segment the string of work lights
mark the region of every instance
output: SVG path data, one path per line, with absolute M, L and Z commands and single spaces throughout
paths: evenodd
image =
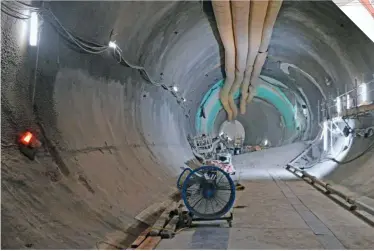
M 160 87 L 168 91 L 176 98 L 178 103 L 182 105 L 187 100 L 178 93 L 178 87 L 174 85 L 170 86 L 166 85 L 163 83 L 153 80 L 144 67 L 132 64 L 122 56 L 122 51 L 115 41 L 109 41 L 108 44 L 102 44 L 88 40 L 74 34 L 63 25 L 49 7 L 45 9 L 44 4 L 40 7 L 36 7 L 20 1 L 1 1 L 1 11 L 5 14 L 14 18 L 28 22 L 29 26 L 29 46 L 37 46 L 38 42 L 40 24 L 44 21 L 48 22 L 67 43 L 82 52 L 92 54 L 100 54 L 109 51 L 119 64 L 139 71 L 140 75 L 149 83 L 155 86 Z

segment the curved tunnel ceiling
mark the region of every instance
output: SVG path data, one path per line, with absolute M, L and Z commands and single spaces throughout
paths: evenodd
M 144 66 L 155 81 L 161 81 L 169 86 L 176 86 L 186 102 L 179 104 L 171 93 L 144 80 L 138 71 L 119 65 L 108 53 L 89 55 L 72 50 L 48 23 L 44 23 L 39 43 L 34 110 L 25 97 L 30 97 L 28 90 L 32 90 L 36 49 L 27 47 L 27 40 L 20 40 L 21 22 L 2 15 L 2 130 L 2 142 L 12 142 L 15 133 L 30 127 L 43 139 L 45 149 L 36 162 L 28 161 L 12 148 L 2 148 L 2 232 L 9 233 L 2 240 L 2 248 L 18 248 L 32 242 L 35 248 L 57 247 L 62 248 L 91 248 L 99 238 L 131 239 L 135 228 L 147 221 L 138 219 L 139 213 L 151 205 L 167 198 L 174 186 L 180 165 L 194 157 L 185 136 L 196 133 L 195 115 L 204 96 L 213 85 L 223 79 L 223 51 L 209 2 L 52 2 L 48 4 L 64 26 L 75 34 L 102 44 L 114 39 L 121 49 L 123 57 L 131 63 Z M 361 82 L 372 78 L 374 61 L 374 44 L 331 2 L 305 2 L 285 1 L 275 25 L 267 59 L 261 75 L 279 81 L 307 102 L 311 118 L 311 135 L 317 135 L 316 105 L 322 98 L 320 88 L 327 95 L 335 95 L 354 83 L 354 78 Z M 257 121 L 254 127 L 251 120 L 242 119 L 243 125 L 258 134 L 271 129 L 261 123 L 277 123 L 281 120 L 274 115 L 270 121 Z M 283 142 L 283 136 L 274 135 L 274 141 Z M 266 103 L 257 107 L 266 107 L 275 105 Z

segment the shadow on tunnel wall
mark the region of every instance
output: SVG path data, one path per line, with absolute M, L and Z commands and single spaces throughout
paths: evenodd
M 2 14 L 2 130 L 2 248 L 92 248 L 98 240 L 109 240 L 126 246 L 150 223 L 148 218 L 139 219 L 138 215 L 149 207 L 168 199 L 175 190 L 175 178 L 179 171 L 179 166 L 193 156 L 185 138 L 184 125 L 186 119 L 179 106 L 175 106 L 173 97 L 159 88 L 151 86 L 140 76 L 139 72 L 119 65 L 107 52 L 102 55 L 92 55 L 71 50 L 71 45 L 66 43 L 47 22 L 43 24 L 39 42 L 38 65 L 35 69 L 37 47 L 28 47 L 27 39 L 20 41 L 19 35 L 24 22 L 15 20 Z M 72 2 L 51 3 L 52 9 L 62 22 L 77 33 L 92 36 L 83 26 L 76 29 L 77 25 L 68 21 L 72 14 L 68 9 L 86 14 L 95 20 L 102 18 L 95 8 L 107 11 L 103 2 L 90 3 L 92 8 L 87 12 L 86 3 Z M 19 153 L 15 144 L 16 134 L 26 129 L 31 129 L 44 145 L 34 162 Z M 110 17 L 106 24 L 107 29 L 101 28 L 102 37 L 97 40 L 106 44 L 112 23 Z M 152 3 L 160 9 L 170 9 L 170 3 Z M 34 83 L 36 84 L 34 106 L 31 99 Z M 131 6 L 139 11 L 143 8 L 140 3 Z M 114 5 L 118 7 L 118 3 L 108 3 Z

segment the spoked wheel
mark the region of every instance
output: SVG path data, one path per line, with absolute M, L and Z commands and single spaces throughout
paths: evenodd
M 235 187 L 234 183 L 228 174 L 219 168 L 214 166 L 203 166 L 197 169 L 196 169 L 189 174 L 183 184 L 182 191 L 182 197 L 187 208 L 194 215 L 206 219 L 211 219 L 218 218 L 226 214 L 231 208 L 235 200 Z

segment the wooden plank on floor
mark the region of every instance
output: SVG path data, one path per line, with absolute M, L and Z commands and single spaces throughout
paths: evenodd
M 146 239 L 148 235 L 151 230 L 151 227 L 150 227 L 146 229 L 137 237 L 137 239 L 131 244 L 131 248 L 136 248 Z
M 179 202 L 172 202 L 169 207 L 166 208 L 159 218 L 152 227 L 152 229 L 150 233 L 151 236 L 155 236 L 159 235 L 161 231 L 168 222 L 170 219 L 169 215 L 171 211 L 177 209 L 179 204 Z
M 167 239 L 173 238 L 174 234 L 175 236 L 175 232 L 178 222 L 179 222 L 179 218 L 178 215 L 174 215 L 165 227 L 165 229 L 160 232 L 161 237 L 164 238 L 169 238 Z
M 150 250 L 155 249 L 155 248 L 159 243 L 161 241 L 161 237 L 159 236 L 150 236 L 146 238 L 136 249 L 145 250 Z
M 177 224 L 179 220 L 178 216 L 176 215 L 174 216 L 173 216 L 171 220 L 169 222 L 165 227 L 166 230 L 175 231 Z

